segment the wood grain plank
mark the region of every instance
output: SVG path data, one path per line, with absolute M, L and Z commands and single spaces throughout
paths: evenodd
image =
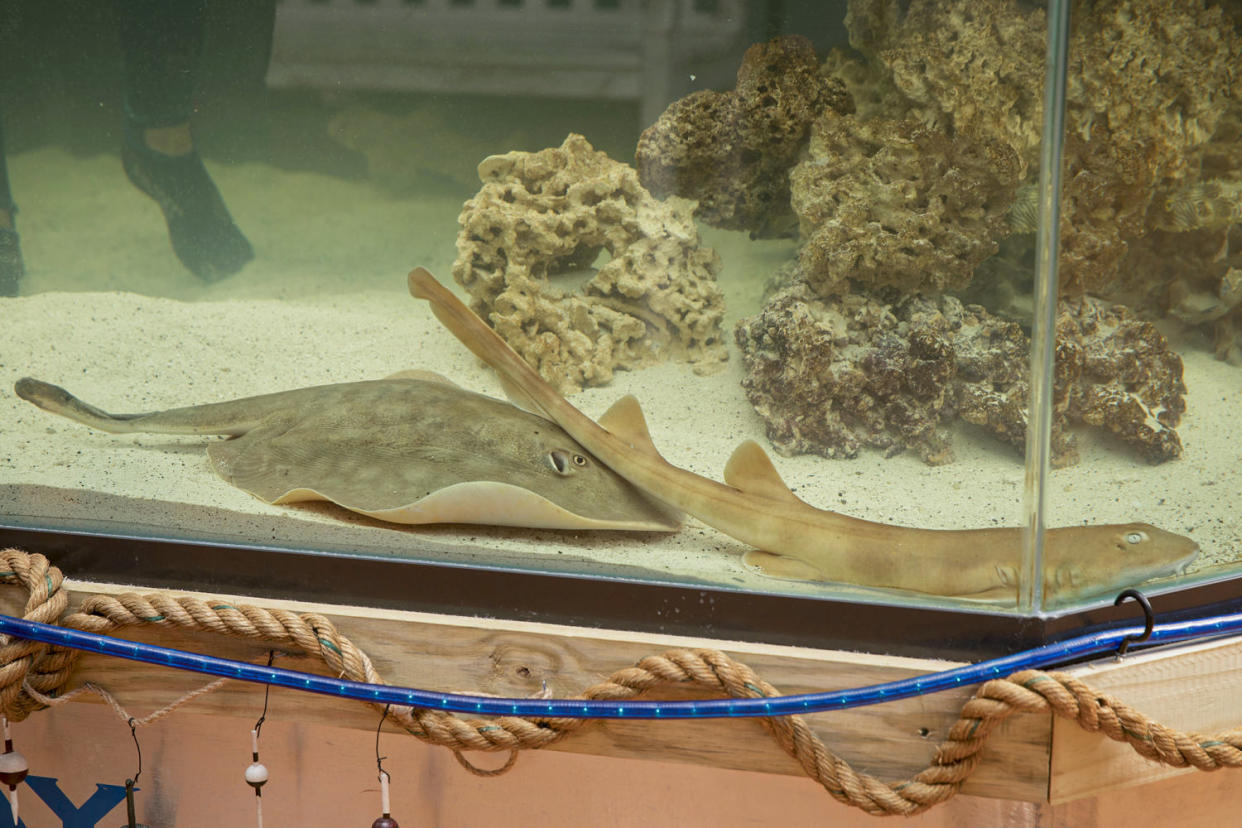
M 421 688 L 529 697 L 546 684 L 555 696 L 571 696 L 645 656 L 678 647 L 715 647 L 750 665 L 760 675 L 786 693 L 836 689 L 878 683 L 946 668 L 948 662 L 759 644 L 351 607 L 341 607 L 220 595 L 223 601 L 326 614 L 352 642 L 370 655 L 377 670 L 388 682 Z M 676 761 L 716 767 L 802 775 L 802 770 L 755 721 L 593 722 L 551 749 L 610 756 Z M 904 779 L 924 768 L 972 689 L 961 690 L 810 717 L 813 728 L 830 749 L 859 769 L 891 782 Z M 963 789 L 968 794 L 1038 802 L 1046 796 L 1051 733 L 1047 716 L 1018 716 L 1005 723 L 990 740 L 981 765 Z M 74 684 L 88 679 L 109 689 L 135 716 L 148 712 L 211 680 L 207 677 L 87 653 L 77 667 Z M 366 705 L 273 688 L 269 717 L 372 730 L 379 720 Z M 126 638 L 258 662 L 266 660 L 267 649 L 260 644 L 159 628 L 123 630 Z M 230 681 L 221 690 L 192 702 L 186 710 L 255 719 L 263 706 L 263 688 Z M 128 591 L 119 585 L 73 584 L 70 591 L 75 605 L 87 594 Z M 5 612 L 21 612 L 17 590 L 0 590 L 0 604 Z M 295 669 L 314 669 L 311 659 L 279 656 L 276 664 Z M 659 692 L 661 698 L 678 697 L 672 688 Z
M 1242 727 L 1242 694 L 1237 687 L 1242 671 L 1242 639 L 1235 638 L 1168 649 L 1163 648 L 1127 657 L 1120 662 L 1111 659 L 1069 670 L 1100 692 L 1105 692 L 1167 726 L 1208 735 Z M 1082 730 L 1076 723 L 1059 718 L 1054 722 L 1050 798 L 1053 803 L 1070 801 L 1117 788 L 1148 783 L 1195 771 L 1169 767 L 1141 757 L 1127 745 Z

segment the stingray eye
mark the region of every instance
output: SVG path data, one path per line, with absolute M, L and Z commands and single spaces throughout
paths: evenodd
M 574 454 L 572 458 L 573 464 L 578 467 L 585 467 L 588 465 L 588 461 L 586 457 L 582 455 L 578 454 Z
M 1148 535 L 1144 532 L 1136 530 L 1125 534 L 1124 538 L 1126 542 L 1131 545 L 1137 545 L 1148 540 Z
M 558 474 L 565 476 L 569 475 L 573 473 L 572 465 L 576 464 L 576 459 L 580 455 L 571 455 L 570 453 L 560 450 L 552 450 L 547 456 L 547 461 L 550 467 Z

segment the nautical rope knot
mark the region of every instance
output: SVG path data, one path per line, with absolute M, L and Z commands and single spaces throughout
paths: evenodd
M 1204 770 L 1242 766 L 1242 728 L 1212 737 L 1172 730 L 1067 674 L 1029 670 L 983 683 L 966 704 L 927 768 L 905 781 L 887 782 L 856 770 L 829 750 L 801 715 L 760 719 L 776 740 L 834 799 L 876 815 L 914 815 L 954 796 L 976 767 L 987 738 L 1000 723 L 1015 713 L 1052 713 L 1074 721 L 1084 729 L 1126 743 L 1143 756 L 1176 767 L 1193 767 Z M 42 556 L 8 548 L 0 552 L 0 579 L 23 587 L 28 594 L 24 618 L 101 634 L 140 624 L 209 632 L 253 641 L 321 662 L 335 676 L 377 684 L 385 683 L 368 657 L 322 615 L 263 608 L 164 593 L 89 596 L 77 611 L 64 616 L 67 604 L 60 572 Z M 493 776 L 512 768 L 518 750 L 546 747 L 589 723 L 585 720 L 561 718 L 465 718 L 446 711 L 374 704 L 370 705 L 422 741 L 451 748 L 462 765 L 477 775 Z M 584 691 L 578 698 L 628 700 L 666 683 L 690 685 L 706 693 L 740 698 L 773 697 L 781 693 L 742 663 L 714 649 L 678 649 L 647 657 Z M 16 722 L 62 695 L 79 653 L 0 635 L 0 712 Z M 463 750 L 510 751 L 509 760 L 498 771 L 479 770 L 461 756 Z
M 0 701 L 0 710 L 12 721 L 23 721 L 30 713 L 44 706 L 25 691 L 28 686 L 46 696 L 56 696 L 68 681 L 70 672 L 79 655 L 77 651 L 0 635 Z M 23 619 L 49 624 L 58 624 L 68 604 L 68 598 L 62 589 L 62 574 L 44 556 L 11 549 L 0 550 L 0 582 L 22 586 L 28 596 L 23 613 Z

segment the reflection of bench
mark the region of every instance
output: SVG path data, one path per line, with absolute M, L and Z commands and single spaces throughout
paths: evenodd
M 701 74 L 698 87 L 721 65 L 736 67 L 745 44 L 746 0 L 284 0 L 279 4 L 268 83 L 273 86 L 298 86 L 328 89 L 382 89 L 433 92 L 580 97 L 640 101 L 643 123 L 651 123 L 671 99 L 687 85 L 681 75 Z

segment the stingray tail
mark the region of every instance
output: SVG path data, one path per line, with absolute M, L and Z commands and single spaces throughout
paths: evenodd
M 17 381 L 14 389 L 17 396 L 44 410 L 76 421 L 94 428 L 114 433 L 118 433 L 139 430 L 131 427 L 128 421 L 144 416 L 139 414 L 123 415 L 113 415 L 86 403 L 71 394 L 63 388 L 29 377 L 25 377 Z
M 243 416 L 229 403 L 153 412 L 126 414 L 112 414 L 82 401 L 61 387 L 26 376 L 17 382 L 14 389 L 17 396 L 48 412 L 59 415 L 99 430 L 111 433 L 133 433 L 138 432 L 184 434 L 241 434 L 253 426 L 254 416 Z M 215 416 L 204 416 L 208 410 L 215 412 Z

